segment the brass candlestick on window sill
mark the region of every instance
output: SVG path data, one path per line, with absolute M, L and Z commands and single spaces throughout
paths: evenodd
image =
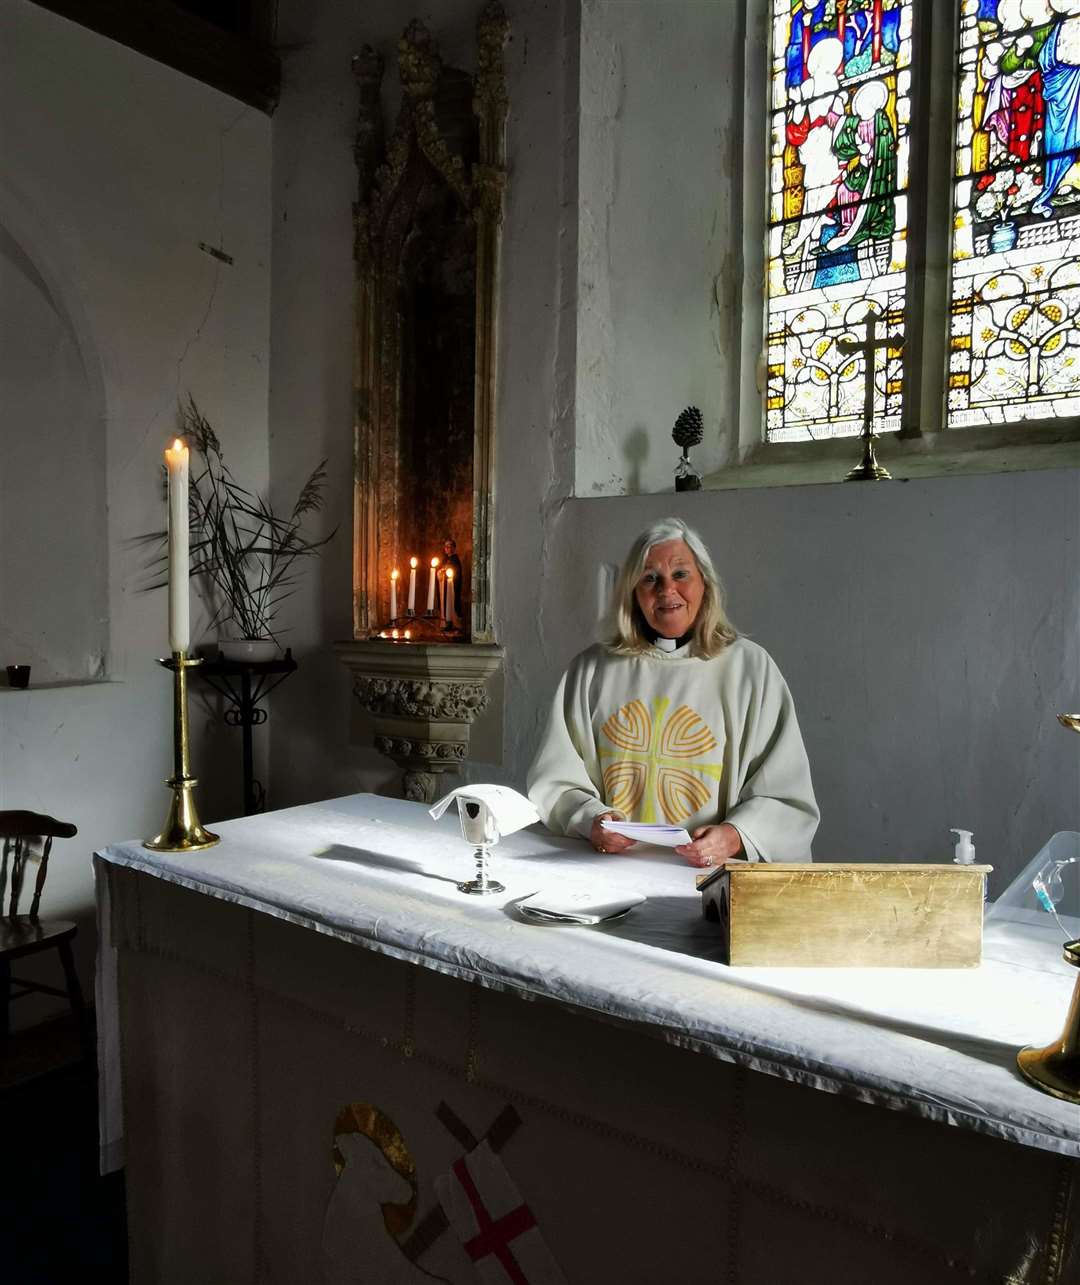
M 192 792 L 198 780 L 190 775 L 187 700 L 187 670 L 203 664 L 202 657 L 190 657 L 184 651 L 174 651 L 170 658 L 158 660 L 163 667 L 172 671 L 174 681 L 173 726 L 174 771 L 165 783 L 172 791 L 172 799 L 164 828 L 158 835 L 144 843 L 147 848 L 159 851 L 193 851 L 207 848 L 219 842 L 219 836 L 206 830 L 199 822 Z

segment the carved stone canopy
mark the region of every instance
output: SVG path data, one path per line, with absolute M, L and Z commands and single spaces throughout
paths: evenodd
M 406 567 L 410 554 L 420 556 L 422 569 L 450 536 L 463 566 L 465 639 L 494 641 L 491 584 L 495 350 L 499 237 L 506 177 L 505 130 L 507 99 L 501 52 L 510 30 L 502 7 L 493 0 L 482 10 L 477 29 L 477 68 L 474 74 L 443 64 L 435 38 L 419 20 L 409 23 L 398 45 L 401 106 L 389 141 L 385 141 L 381 102 L 382 58 L 367 46 L 352 60 L 359 101 L 355 150 L 359 194 L 354 210 L 357 320 L 355 387 L 354 636 L 371 637 L 390 621 L 389 580 L 391 569 Z
M 494 644 L 492 567 L 498 258 L 506 168 L 505 128 L 508 103 L 502 57 L 510 26 L 498 0 L 489 0 L 478 21 L 475 73 L 444 65 L 435 38 L 419 20 L 408 24 L 397 47 L 402 102 L 388 140 L 382 114 L 383 59 L 367 45 L 352 61 L 359 99 L 355 150 L 358 184 L 354 216 L 356 306 L 353 642 L 338 644 L 337 652 L 353 674 L 354 692 L 375 720 L 375 746 L 404 769 L 407 797 L 433 799 L 440 777 L 458 771 L 467 756 L 470 726 L 487 702 L 485 681 L 502 663 L 502 650 Z M 429 558 L 443 554 L 447 536 L 455 541 L 462 601 L 444 630 L 438 614 L 410 617 L 412 641 L 396 643 L 377 637 L 391 622 L 390 571 L 398 569 L 404 594 L 410 555 L 419 558 L 416 612 L 424 612 Z

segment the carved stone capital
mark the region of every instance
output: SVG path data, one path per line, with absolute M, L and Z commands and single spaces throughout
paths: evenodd
M 335 644 L 335 651 L 353 676 L 353 691 L 373 720 L 373 746 L 403 769 L 406 797 L 434 801 L 436 784 L 447 774 L 456 774 L 467 759 L 471 725 L 488 704 L 487 679 L 502 666 L 503 652 L 497 645 L 400 643 L 376 639 Z
M 435 681 L 425 678 L 397 678 L 356 673 L 354 680 L 354 693 L 371 714 L 390 714 L 427 720 L 472 722 L 487 705 L 487 693 L 482 682 Z
M 426 771 L 405 771 L 403 778 L 403 795 L 406 800 L 418 802 L 430 805 L 436 800 L 439 778 L 435 775 Z
M 437 741 L 414 739 L 402 736 L 376 735 L 373 739 L 375 748 L 391 759 L 408 761 L 414 759 L 431 760 L 457 765 L 465 761 L 467 746 L 465 741 Z

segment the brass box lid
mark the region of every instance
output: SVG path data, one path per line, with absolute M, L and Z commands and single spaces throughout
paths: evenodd
M 977 966 L 981 960 L 985 876 L 993 867 L 986 865 L 883 863 L 734 863 L 706 871 L 697 879 L 706 918 L 718 921 L 724 936 L 729 964 L 742 966 L 959 968 Z

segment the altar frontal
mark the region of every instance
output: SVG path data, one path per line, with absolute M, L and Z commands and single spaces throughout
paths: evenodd
M 702 896 L 702 914 L 720 925 L 729 964 L 751 966 L 973 968 L 981 962 L 985 878 L 992 866 L 894 863 L 731 863 L 704 872 L 696 881 Z

